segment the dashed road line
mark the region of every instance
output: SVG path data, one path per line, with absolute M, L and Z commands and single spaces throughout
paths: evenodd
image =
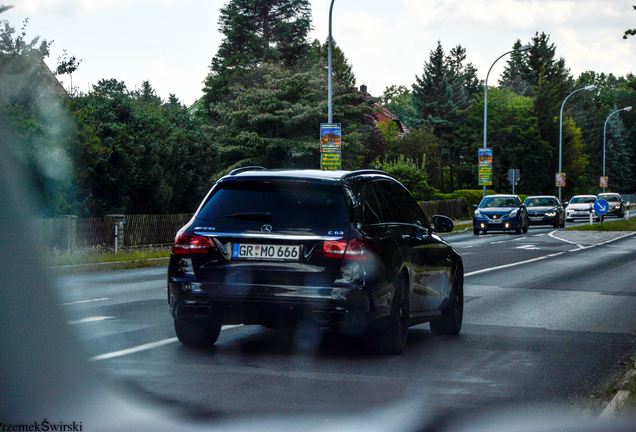
M 74 325 L 87 323 L 103 321 L 113 319 L 115 319 L 115 317 L 109 316 L 95 316 L 93 317 L 89 317 L 78 320 L 70 321 L 68 321 L 69 326 L 70 325 Z
M 171 338 L 149 343 L 126 349 L 91 357 L 90 360 L 93 361 L 105 360 L 124 356 L 148 350 L 167 345 L 178 342 L 178 338 L 174 337 L 175 338 Z M 233 328 L 243 326 L 240 324 L 238 325 L 227 325 L 223 326 L 221 330 L 227 330 Z
M 94 299 L 78 301 L 66 303 L 62 303 L 62 306 L 67 306 L 95 302 L 110 300 L 110 298 L 101 298 L 97 299 Z

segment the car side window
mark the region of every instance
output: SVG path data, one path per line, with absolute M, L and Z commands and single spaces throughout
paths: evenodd
M 409 192 L 401 186 L 391 182 L 391 188 L 393 192 L 406 212 L 409 223 L 411 223 L 426 228 L 430 227 L 427 217 L 424 213 L 421 208 Z
M 378 200 L 380 201 L 383 212 L 385 215 L 385 211 L 389 213 L 391 222 L 400 223 L 411 223 L 410 220 L 401 204 L 401 199 L 396 195 L 395 191 L 392 187 L 392 184 L 386 181 L 382 181 L 374 184 L 378 192 Z M 389 221 L 388 217 L 385 217 L 385 221 Z
M 363 194 L 363 225 L 370 225 L 382 223 L 383 221 L 382 213 L 372 184 L 365 186 Z

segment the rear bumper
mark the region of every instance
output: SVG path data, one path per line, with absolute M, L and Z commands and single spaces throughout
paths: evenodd
M 275 327 L 302 320 L 310 322 L 325 329 L 358 333 L 364 332 L 369 326 L 382 327 L 386 321 L 381 315 L 389 316 L 386 307 L 377 308 L 371 295 L 359 287 L 336 288 L 316 287 L 283 287 L 267 285 L 214 284 L 178 282 L 169 282 L 168 287 L 170 312 L 174 318 L 203 321 L 220 320 L 222 324 L 254 324 Z

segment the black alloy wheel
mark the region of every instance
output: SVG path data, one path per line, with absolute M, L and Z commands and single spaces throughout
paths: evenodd
M 442 313 L 442 317 L 436 320 L 430 322 L 430 327 L 433 333 L 440 334 L 456 335 L 460 333 L 463 320 L 464 298 L 464 280 L 463 267 L 460 266 L 456 271 L 455 277 L 453 281 L 453 286 L 451 291 L 449 305 Z
M 382 354 L 399 355 L 403 353 L 408 339 L 409 319 L 410 312 L 408 282 L 403 273 L 401 273 L 396 280 L 394 295 L 391 307 L 391 316 L 389 325 L 381 334 L 380 341 Z
M 222 326 L 220 322 L 215 321 L 211 322 L 187 321 L 179 318 L 175 318 L 174 321 L 175 332 L 179 341 L 186 346 L 200 348 L 210 348 L 218 339 Z

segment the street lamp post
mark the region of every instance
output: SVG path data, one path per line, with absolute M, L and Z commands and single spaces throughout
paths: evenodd
M 530 50 L 532 48 L 530 45 L 526 45 L 513 50 L 507 52 L 503 54 L 495 60 L 489 68 L 485 82 L 484 110 L 484 122 L 483 145 L 483 149 L 487 148 L 487 102 L 488 88 L 487 84 L 489 75 L 493 66 L 494 66 L 497 61 L 506 55 L 515 52 L 522 52 Z M 487 188 L 484 184 L 483 189 L 483 196 L 486 197 L 486 190 Z
M 632 108 L 632 106 L 629 106 L 622 109 L 617 110 L 611 113 L 607 118 L 604 125 L 603 142 L 603 172 L 602 176 L 605 177 L 606 171 L 605 172 L 606 164 L 606 127 L 610 117 L 617 113 L 621 111 L 630 111 Z M 603 192 L 605 192 L 606 187 L 603 187 Z
M 562 104 L 560 111 L 560 119 L 559 142 L 559 167 L 558 172 L 561 173 L 562 171 L 562 122 L 563 110 L 565 103 L 569 97 L 576 93 L 580 91 L 587 90 L 591 90 L 597 87 L 594 85 L 588 85 L 588 86 L 576 90 L 569 94 L 565 99 Z M 558 196 L 560 202 L 563 194 L 561 192 L 563 187 L 559 186 L 558 191 Z
M 332 13 L 333 5 L 335 0 L 332 0 L 329 11 L 329 25 L 328 48 L 328 123 L 333 123 L 332 114 Z

